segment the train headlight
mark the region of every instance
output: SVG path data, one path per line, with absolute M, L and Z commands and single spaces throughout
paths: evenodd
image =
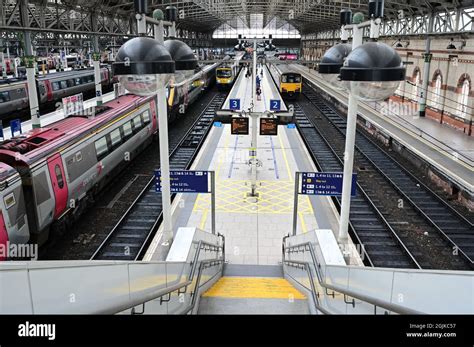
M 322 78 L 336 88 L 342 90 L 347 88 L 347 84 L 341 81 L 339 77 L 340 70 L 343 66 L 344 60 L 349 54 L 351 51 L 351 44 L 338 44 L 327 51 L 324 55 L 321 61 L 318 65 L 318 72 L 321 74 Z
M 349 83 L 350 92 L 359 100 L 364 101 L 374 101 L 383 100 L 394 94 L 399 85 L 400 81 L 404 80 L 406 70 L 402 63 L 401 59 L 397 52 L 391 47 L 385 44 L 376 42 L 370 42 L 361 45 L 352 51 L 345 60 L 344 65 L 340 70 L 342 80 Z
M 154 39 L 145 37 L 137 37 L 126 42 L 119 50 L 116 56 L 116 59 L 112 66 L 114 75 L 118 76 L 119 82 L 130 92 L 137 95 L 144 96 L 152 95 L 156 94 L 160 85 L 166 86 L 169 82 L 172 75 L 175 71 L 175 63 L 172 58 L 166 47 Z

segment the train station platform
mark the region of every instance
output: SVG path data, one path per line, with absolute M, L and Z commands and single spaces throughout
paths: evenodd
M 445 125 L 439 124 L 430 119 L 418 117 L 393 110 L 387 115 L 381 112 L 382 103 L 370 103 L 360 102 L 358 114 L 368 122 L 387 135 L 392 138 L 433 167 L 440 173 L 456 184 L 463 190 L 474 196 L 474 141 L 471 137 Z M 342 104 L 347 106 L 347 93 L 334 88 L 320 77 L 316 71 L 298 64 L 288 64 L 289 68 L 300 73 L 317 87 L 329 94 Z
M 251 169 L 249 163 L 249 149 L 251 145 L 251 128 L 249 135 L 231 135 L 230 124 L 214 125 L 191 169 L 215 171 L 216 191 L 216 230 L 226 237 L 226 260 L 231 264 L 276 265 L 282 262 L 281 250 L 282 238 L 292 232 L 295 182 L 295 171 L 315 172 L 316 168 L 297 130 L 283 125 L 278 125 L 278 136 L 258 136 L 257 145 L 257 158 L 262 162 L 257 171 L 257 186 L 258 198 L 246 196 L 251 190 Z M 338 230 L 338 214 L 329 197 L 299 195 L 297 233 L 304 233 L 316 229 Z M 211 194 L 181 194 L 175 199 L 173 217 L 175 221 L 174 229 L 181 227 L 196 227 L 211 232 Z M 251 77 L 247 78 L 243 69 L 222 109 L 228 107 L 229 98 L 240 98 L 242 111 L 251 107 Z M 269 99 L 280 99 L 279 93 L 266 67 L 262 79 L 262 98 L 256 102 L 255 111 L 260 112 L 269 110 Z M 156 238 L 147 253 L 146 260 L 162 259 L 163 255 L 155 254 L 159 244 Z M 356 264 L 361 264 L 357 257 L 352 261 Z
M 43 127 L 60 120 L 64 118 L 64 109 L 60 108 L 52 112 L 45 114 L 40 117 L 41 126 Z M 32 123 L 31 119 L 21 122 L 22 134 L 32 130 Z M 114 99 L 115 95 L 114 91 L 102 95 L 102 99 L 103 103 L 105 103 Z M 84 101 L 84 109 L 91 107 L 96 105 L 96 97 Z M 4 135 L 4 140 L 11 139 L 12 135 L 10 127 L 6 127 L 3 129 Z

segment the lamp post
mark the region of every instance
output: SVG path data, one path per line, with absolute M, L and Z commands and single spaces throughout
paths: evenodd
M 259 162 L 257 158 L 257 143 L 258 119 L 261 114 L 256 112 L 255 108 L 257 99 L 256 96 L 256 79 L 258 74 L 257 71 L 257 43 L 263 43 L 264 47 L 267 45 L 271 50 L 272 42 L 272 36 L 270 35 L 268 40 L 264 38 L 253 38 L 253 50 L 252 55 L 253 59 L 252 64 L 252 81 L 251 85 L 252 91 L 251 105 L 250 112 L 248 112 L 248 116 L 252 119 L 252 125 L 251 144 L 249 152 L 249 161 L 251 168 L 251 192 L 247 194 L 250 197 L 258 198 L 257 187 L 257 169 Z M 239 33 L 237 49 L 245 46 L 245 38 L 243 39 Z M 244 44 L 241 44 L 243 40 Z
M 348 49 L 340 46 L 337 51 L 328 50 L 324 57 L 318 69 L 321 74 L 337 74 L 338 66 L 340 74 L 337 79 L 329 78 L 336 87 L 345 87 L 349 93 L 345 148 L 341 211 L 338 235 L 338 243 L 345 244 L 348 240 L 348 229 L 350 205 L 357 116 L 358 101 L 372 101 L 383 100 L 392 95 L 398 87 L 400 80 L 405 79 L 405 69 L 399 56 L 394 49 L 387 45 L 375 42 L 370 42 L 363 44 L 363 31 L 365 27 L 370 27 L 370 38 L 374 40 L 378 39 L 381 20 L 383 13 L 383 0 L 369 0 L 369 21 L 364 21 L 362 13 L 355 13 L 351 24 L 349 11 L 341 12 L 342 40 L 347 39 L 347 30 L 352 30 L 352 51 L 344 56 Z M 332 61 L 332 65 L 325 64 Z
M 158 42 L 163 35 L 155 32 L 155 35 L 159 40 L 147 37 L 136 37 L 126 42 L 118 51 L 113 68 L 114 74 L 119 76 L 119 82 L 131 93 L 144 96 L 156 95 L 159 131 L 160 160 L 163 227 L 163 236 L 164 244 L 170 244 L 173 237 L 173 232 L 171 216 L 171 189 L 169 159 L 167 103 L 166 94 L 166 88 L 176 71 L 180 71 L 182 76 L 186 76 L 187 71 L 194 71 L 197 62 L 190 47 L 178 40 L 172 38 L 162 43 Z M 154 24 L 156 30 L 162 30 L 164 25 L 172 26 L 171 22 L 162 21 L 163 13 L 155 11 L 154 18 L 146 17 L 146 1 L 139 1 L 135 3 L 137 23 L 139 34 L 146 35 L 146 22 Z M 166 10 L 168 17 L 174 22 L 176 18 L 176 7 L 169 6 Z

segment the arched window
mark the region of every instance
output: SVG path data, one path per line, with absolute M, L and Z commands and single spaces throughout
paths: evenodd
M 419 95 L 420 77 L 420 72 L 419 68 L 417 68 L 414 70 L 413 79 L 413 85 L 411 98 L 416 100 L 417 99 Z
M 465 76 L 461 85 L 461 89 L 460 94 L 458 98 L 458 115 L 463 118 L 467 118 L 471 115 L 468 114 L 472 111 L 471 110 L 468 106 L 469 95 L 471 87 L 470 84 L 470 79 L 466 76 Z
M 440 73 L 439 73 L 435 75 L 434 83 L 433 96 L 433 106 L 438 109 L 442 108 L 441 107 L 441 99 L 442 89 L 441 91 L 442 83 L 442 77 Z

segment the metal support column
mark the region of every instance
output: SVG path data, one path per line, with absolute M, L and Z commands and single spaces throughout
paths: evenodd
M 211 189 L 211 232 L 215 235 L 217 235 L 216 228 L 216 190 L 215 177 L 215 173 L 214 171 L 210 171 Z
M 161 85 L 158 89 L 157 96 L 159 135 L 160 166 L 161 176 L 162 211 L 163 219 L 163 233 L 162 240 L 170 245 L 174 236 L 173 233 L 171 215 L 171 199 L 170 178 L 169 155 L 168 132 L 167 102 L 166 97 L 166 89 L 164 85 Z
M 295 172 L 295 180 L 294 199 L 293 218 L 293 225 L 292 234 L 294 237 L 297 233 L 297 227 L 298 207 L 299 187 L 300 172 Z
M 419 105 L 419 116 L 424 118 L 425 114 L 428 90 L 428 85 L 430 77 L 430 66 L 432 55 L 430 50 L 431 38 L 428 34 L 425 38 L 426 42 L 424 57 L 424 71 L 422 85 L 422 89 L 420 94 Z M 428 29 L 428 33 L 432 33 L 433 23 L 434 21 L 433 14 L 431 14 L 429 20 Z
M 96 97 L 96 105 L 98 106 L 102 105 L 102 90 L 100 70 L 100 51 L 99 46 L 98 35 L 93 35 L 93 48 L 94 52 L 93 52 L 92 56 L 94 71 L 94 78 Z M 91 16 L 91 20 L 92 28 L 94 32 L 98 30 L 97 18 L 97 14 L 94 12 Z
M 33 55 L 33 51 L 31 41 L 31 33 L 25 30 L 23 33 L 24 37 L 25 49 L 25 61 L 27 76 L 28 94 L 29 98 L 30 112 L 32 124 L 32 128 L 40 128 L 39 110 L 39 106 L 36 86 L 35 77 L 35 67 L 36 59 Z M 28 16 L 28 0 L 21 0 L 20 7 L 20 12 L 22 24 L 25 27 L 29 27 Z

